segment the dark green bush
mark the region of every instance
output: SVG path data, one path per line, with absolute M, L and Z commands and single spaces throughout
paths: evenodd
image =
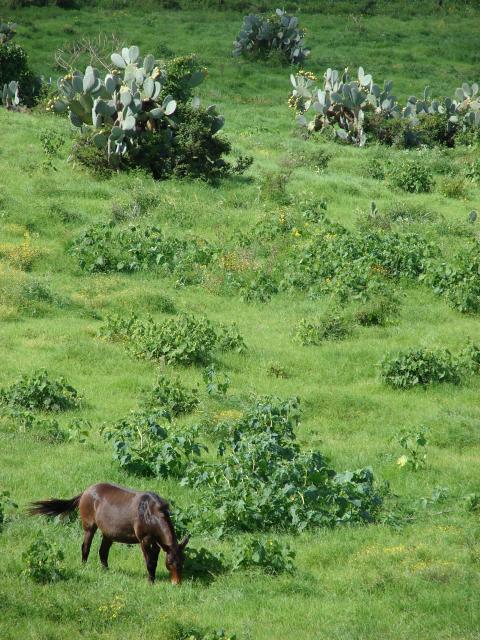
M 77 391 L 62 378 L 55 380 L 50 379 L 45 370 L 40 370 L 30 374 L 25 374 L 20 377 L 18 381 L 6 388 L 0 389 L 0 404 L 5 406 L 28 409 L 29 410 L 52 411 L 63 411 L 75 408 L 79 405 L 79 399 Z
M 28 63 L 28 58 L 25 50 L 20 46 L 7 40 L 4 44 L 0 44 L 0 89 L 5 84 L 13 80 L 19 82 L 19 92 L 21 103 L 29 107 L 34 106 L 40 93 L 41 82 L 33 73 L 30 69 Z
M 106 441 L 112 442 L 114 451 L 113 457 L 123 469 L 138 475 L 153 476 L 162 478 L 175 477 L 182 477 L 188 463 L 192 457 L 199 456 L 205 447 L 198 442 L 198 431 L 196 427 L 177 428 L 167 421 L 164 414 L 159 412 L 132 412 L 131 416 L 121 420 L 111 427 L 105 426 L 102 431 Z
M 159 375 L 147 399 L 147 405 L 152 408 L 165 409 L 170 415 L 175 416 L 191 413 L 199 405 L 199 397 L 198 388 L 189 389 L 182 384 L 178 378 L 174 378 L 163 375 Z
M 404 351 L 392 356 L 386 356 L 381 364 L 381 375 L 384 382 L 396 388 L 406 389 L 419 385 L 423 386 L 435 383 L 448 383 L 459 384 L 462 378 L 463 370 L 462 362 L 447 349 L 429 349 L 425 348 Z
M 65 578 L 65 570 L 63 564 L 64 554 L 55 544 L 47 541 L 41 532 L 40 532 L 30 546 L 21 556 L 25 566 L 23 574 L 32 579 L 36 582 L 44 584 L 58 581 Z
M 151 318 L 141 321 L 133 314 L 127 318 L 123 318 L 116 316 L 108 316 L 104 325 L 101 329 L 100 335 L 109 340 L 125 342 L 128 348 L 134 356 L 145 359 L 164 361 L 169 364 L 208 364 L 211 360 L 213 350 L 216 344 L 217 338 L 215 331 L 210 321 L 202 317 L 198 318 L 192 315 L 184 314 L 156 323 Z
M 427 163 L 418 156 L 416 157 L 405 157 L 391 163 L 388 169 L 388 177 L 391 184 L 396 187 L 411 193 L 423 193 L 430 192 L 433 188 L 434 183 L 433 174 Z
M 233 570 L 243 569 L 258 568 L 264 572 L 271 575 L 277 575 L 283 573 L 293 573 L 295 553 L 288 544 L 284 544 L 276 539 L 268 539 L 262 540 L 257 538 L 253 538 L 243 543 L 236 545 L 232 565 Z
M 301 319 L 296 328 L 294 338 L 304 346 L 315 345 L 320 345 L 326 340 L 341 340 L 347 337 L 352 331 L 351 321 L 341 311 L 335 310 L 326 312 L 324 315 L 316 320 Z

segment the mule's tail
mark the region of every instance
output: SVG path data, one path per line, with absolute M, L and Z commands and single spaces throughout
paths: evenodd
M 28 511 L 29 515 L 42 515 L 53 516 L 70 513 L 78 508 L 82 493 L 70 499 L 53 499 L 41 501 L 37 501 L 30 504 Z

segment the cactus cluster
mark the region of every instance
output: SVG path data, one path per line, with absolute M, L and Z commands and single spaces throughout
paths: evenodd
M 16 24 L 11 22 L 4 23 L 0 21 L 0 46 L 12 39 L 16 32 Z
M 78 71 L 74 71 L 58 80 L 59 99 L 54 103 L 53 110 L 58 113 L 68 112 L 72 124 L 84 131 L 92 131 L 92 140 L 97 147 L 107 151 L 109 160 L 118 163 L 120 159 L 136 142 L 143 132 L 165 132 L 165 144 L 171 144 L 174 135 L 175 123 L 171 118 L 177 109 L 177 102 L 172 95 L 163 96 L 162 88 L 167 82 L 167 74 L 151 54 L 146 55 L 142 60 L 138 46 L 131 46 L 111 55 L 112 69 L 103 78 L 97 69 L 88 66 L 84 74 Z M 196 86 L 202 82 L 204 74 L 197 72 L 189 75 L 184 79 L 191 87 Z M 194 100 L 191 107 L 199 108 L 199 100 Z M 217 130 L 221 128 L 224 120 L 219 117 Z
M 15 109 L 19 106 L 20 102 L 19 91 L 19 84 L 15 81 L 11 81 L 11 82 L 4 84 L 2 92 L 2 103 L 5 108 L 10 109 Z
M 360 67 L 356 79 L 351 79 L 346 68 L 342 75 L 336 70 L 328 68 L 323 77 L 323 85 L 320 89 L 315 81 L 305 72 L 290 76 L 293 88 L 288 105 L 296 111 L 298 124 L 314 132 L 332 125 L 336 136 L 345 142 L 362 146 L 367 142 L 364 124 L 366 113 L 375 113 L 383 119 L 405 119 L 414 127 L 419 124 L 424 115 L 446 115 L 447 128 L 456 129 L 460 126 L 464 128 L 480 126 L 480 102 L 477 84 L 469 85 L 465 83 L 455 91 L 455 98 L 431 99 L 429 86 L 425 88 L 422 98 L 409 97 L 405 106 L 401 106 L 392 92 L 392 81 L 386 81 L 382 88 L 373 82 L 373 78 Z M 307 119 L 307 114 L 312 114 L 311 118 Z
M 269 17 L 257 14 L 252 14 L 245 17 L 241 30 L 234 42 L 233 55 L 238 56 L 242 55 L 247 57 L 256 58 L 267 57 L 273 52 L 278 52 L 285 61 L 292 64 L 301 64 L 311 52 L 305 46 L 304 40 L 305 30 L 299 27 L 298 18 L 287 14 L 284 10 L 276 9 L 276 13 Z

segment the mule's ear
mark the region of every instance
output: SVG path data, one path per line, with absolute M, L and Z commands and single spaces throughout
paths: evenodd
M 179 543 L 179 547 L 182 549 L 184 549 L 187 545 L 190 539 L 190 536 L 188 535 Z

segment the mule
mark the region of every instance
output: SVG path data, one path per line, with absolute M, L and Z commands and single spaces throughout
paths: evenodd
M 169 504 L 156 493 L 138 491 L 108 483 L 99 483 L 89 487 L 82 493 L 70 499 L 53 499 L 33 502 L 28 510 L 31 515 L 43 515 L 52 516 L 74 512 L 78 507 L 84 532 L 84 538 L 81 550 L 83 563 L 87 561 L 95 532 L 99 529 L 103 535 L 99 551 L 100 562 L 104 568 L 108 570 L 108 555 L 113 542 L 132 544 L 140 544 L 144 556 L 149 582 L 154 583 L 160 548 L 166 553 L 166 567 L 170 574 L 172 585 L 181 583 L 184 560 L 184 550 L 189 540 L 188 536 L 178 543 L 169 512 Z

